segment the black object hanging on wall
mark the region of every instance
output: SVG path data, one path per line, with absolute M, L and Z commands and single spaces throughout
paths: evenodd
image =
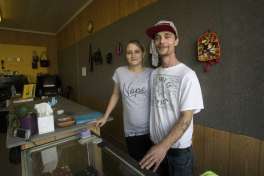
M 44 53 L 42 53 L 40 59 L 40 67 L 49 67 L 50 62 L 49 61 L 47 58 L 46 54 Z
M 4 63 L 6 62 L 3 60 L 1 60 L 1 69 L 4 70 L 5 68 Z
M 94 54 L 93 52 L 93 57 L 92 55 L 93 60 L 96 65 L 103 64 L 103 59 L 100 49 L 98 48 L 95 52 Z
M 32 60 L 32 69 L 37 69 L 38 67 L 39 57 L 36 52 L 37 51 L 33 51 Z
M 123 51 L 123 47 L 121 42 L 118 42 L 115 48 L 115 53 L 117 57 L 120 57 L 122 55 Z
M 40 66 L 43 67 L 49 67 L 49 60 L 40 60 Z
M 110 52 L 108 52 L 106 56 L 106 61 L 108 64 L 112 64 L 113 54 Z
M 88 59 L 90 67 L 90 72 L 93 72 L 94 68 L 94 63 L 92 55 L 92 46 L 93 45 L 89 44 L 89 61 Z

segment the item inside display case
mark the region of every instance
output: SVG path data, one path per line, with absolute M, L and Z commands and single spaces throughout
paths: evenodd
M 57 168 L 51 173 L 48 172 L 47 174 L 47 172 L 42 174 L 41 176 L 73 176 L 73 175 L 70 168 L 68 167 L 70 166 L 65 165 L 67 166 L 62 166 L 58 168 Z
M 90 166 L 89 166 L 83 170 L 80 171 L 75 174 L 74 176 L 97 176 L 97 171 L 94 167 Z

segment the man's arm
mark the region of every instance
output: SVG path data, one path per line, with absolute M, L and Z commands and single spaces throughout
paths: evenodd
M 155 145 L 151 148 L 140 162 L 141 168 L 144 169 L 144 168 L 149 169 L 153 166 L 154 166 L 154 171 L 156 171 L 158 167 L 164 158 L 167 152 L 174 143 L 182 136 L 189 126 L 192 120 L 193 113 L 192 110 L 188 110 L 188 111 L 182 111 L 179 119 L 168 135 L 159 143 Z

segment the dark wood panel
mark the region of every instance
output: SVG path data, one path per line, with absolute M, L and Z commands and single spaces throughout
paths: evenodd
M 204 165 L 206 170 L 212 170 L 218 174 L 221 175 L 227 175 L 228 173 L 228 167 L 226 167 L 226 161 L 228 161 L 229 157 L 229 133 L 225 132 L 224 132 L 210 128 L 205 128 L 205 141 L 204 139 L 205 144 L 205 148 Z
M 222 175 L 228 175 L 228 167 L 225 162 L 229 160 L 230 152 L 230 133 L 224 131 L 216 130 L 214 128 L 214 147 L 212 152 L 214 153 L 213 162 L 212 160 L 213 168 L 213 169 L 217 174 Z
M 260 167 L 259 175 L 262 176 L 264 175 L 264 142 L 263 140 L 261 144 L 260 158 L 259 169 Z
M 264 172 L 264 142 L 254 138 L 245 136 L 223 131 L 205 127 L 200 125 L 195 125 L 193 144 L 195 160 L 195 175 L 198 175 L 208 170 L 212 170 L 219 175 L 228 176 L 238 175 L 241 176 L 262 176 Z
M 204 172 L 204 165 L 205 147 L 205 128 L 199 125 L 195 125 L 194 130 L 193 142 L 194 158 L 194 165 L 195 175 L 199 175 Z
M 257 176 L 258 174 L 259 167 L 260 141 L 249 137 L 235 134 L 231 134 L 230 145 L 230 155 L 229 166 L 229 175 L 233 175 L 246 176 L 250 175 L 251 176 Z
M 89 20 L 92 20 L 94 24 L 94 29 L 93 33 L 95 33 L 124 17 L 125 17 L 133 13 L 146 6 L 158 1 L 159 0 L 132 0 L 134 1 L 128 0 L 101 0 L 99 1 L 95 1 L 92 3 L 82 12 L 74 19 L 72 23 L 71 23 L 57 35 L 59 48 L 66 48 L 84 38 L 90 35 L 87 30 L 87 25 Z

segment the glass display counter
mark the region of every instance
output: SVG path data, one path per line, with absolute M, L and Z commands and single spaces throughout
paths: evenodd
M 22 169 L 22 175 L 25 176 L 90 176 L 134 176 L 147 175 L 151 176 L 157 175 L 151 171 L 141 170 L 139 167 L 138 163 L 126 154 L 105 141 L 97 144 L 98 138 L 94 137 L 93 139 L 82 142 L 79 141 L 79 137 L 73 136 L 58 141 L 27 149 L 22 151 L 21 155 Z

